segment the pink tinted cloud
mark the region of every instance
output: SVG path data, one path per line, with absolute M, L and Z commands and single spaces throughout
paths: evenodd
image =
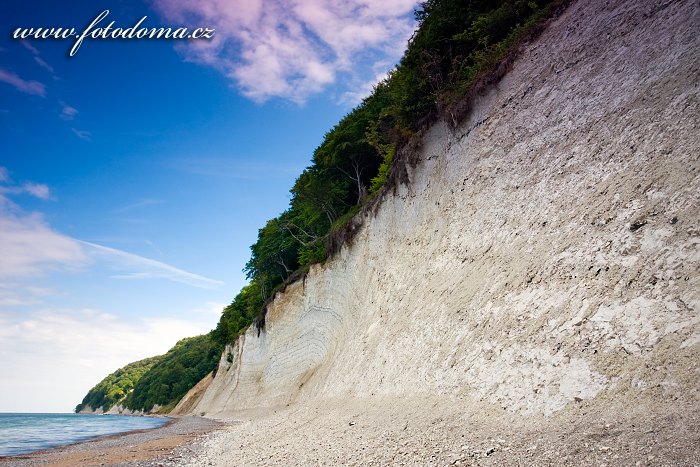
M 22 40 L 21 43 L 24 47 L 35 55 L 40 55 L 40 52 L 26 40 Z
M 47 71 L 52 74 L 54 73 L 54 68 L 45 61 L 39 57 L 35 55 L 34 59 L 36 63 Z
M 46 200 L 50 199 L 50 190 L 48 186 L 44 184 L 40 184 L 31 182 L 26 182 L 22 187 L 24 191 L 38 198 Z
M 45 97 L 46 93 L 45 85 L 37 81 L 23 79 L 14 73 L 6 70 L 0 69 L 0 82 L 4 82 L 13 86 L 19 91 L 27 94 L 36 95 L 41 97 Z
M 78 113 L 78 110 L 68 105 L 64 104 L 62 104 L 62 109 L 60 115 L 59 115 L 62 119 L 67 120 L 73 120 Z
M 8 196 L 28 194 L 44 200 L 47 200 L 51 198 L 50 188 L 44 184 L 27 181 L 20 185 L 15 183 L 12 179 L 7 168 L 0 166 L 0 214 L 9 207 L 15 206 L 8 198 Z
M 368 57 L 376 63 L 393 63 L 399 58 L 415 25 L 410 14 L 417 4 L 416 0 L 250 0 L 242 1 L 220 0 L 153 0 L 157 9 L 167 20 L 217 29 L 213 41 L 193 41 L 183 50 L 188 59 L 214 67 L 233 80 L 244 96 L 261 103 L 276 96 L 300 103 L 346 74 L 356 79 L 359 72 L 353 65 Z

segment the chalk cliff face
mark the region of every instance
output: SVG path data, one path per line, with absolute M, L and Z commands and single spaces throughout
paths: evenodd
M 120 404 L 116 404 L 109 409 L 106 413 L 101 406 L 94 410 L 91 406 L 86 406 L 77 413 L 84 414 L 98 414 L 121 415 L 145 415 L 153 413 L 157 413 L 160 408 L 157 404 L 151 412 L 145 412 L 137 410 L 132 410 L 127 408 Z
M 263 332 L 252 328 L 223 354 L 218 373 L 192 412 L 222 417 L 239 409 L 279 406 L 312 399 L 383 396 L 439 396 L 483 401 L 516 412 L 548 415 L 585 400 L 630 401 L 643 395 L 697 402 L 700 361 L 700 110 L 698 103 L 700 69 L 699 10 L 692 0 L 674 2 L 585 0 L 573 3 L 533 44 L 527 46 L 511 72 L 487 95 L 480 97 L 470 118 L 455 131 L 438 123 L 425 136 L 419 165 L 411 173 L 411 183 L 386 199 L 351 244 L 325 265 L 313 267 L 308 276 L 279 294 L 269 310 Z

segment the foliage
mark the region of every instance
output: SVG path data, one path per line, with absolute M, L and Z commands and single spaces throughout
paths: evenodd
M 449 115 L 453 121 L 464 117 L 465 112 L 457 112 L 460 103 L 503 75 L 495 72 L 508 53 L 516 50 L 520 40 L 549 14 L 556 0 L 427 0 L 415 14 L 419 25 L 402 60 L 363 102 L 326 134 L 322 143 L 314 152 L 311 166 L 304 170 L 292 188 L 289 208 L 258 231 L 258 240 L 251 247 L 251 257 L 244 270 L 250 282 L 226 309 L 215 332 L 215 337 L 221 344 L 234 340 L 260 311 L 259 325 L 263 323 L 266 304 L 299 271 L 306 271 L 311 264 L 323 261 L 352 237 L 359 227 L 356 213 L 392 185 L 408 180 L 406 175 L 400 176 L 401 166 L 408 162 L 399 156 L 407 151 L 409 141 L 436 118 Z
M 80 404 L 76 405 L 75 412 L 77 413 L 87 407 L 96 410 L 100 407 L 105 412 L 118 403 L 128 394 L 132 391 L 134 387 L 145 373 L 155 364 L 161 360 L 162 356 L 156 356 L 131 363 L 107 376 L 89 391 Z
M 124 401 L 124 407 L 134 410 L 150 411 L 156 404 L 167 407 L 172 407 L 197 383 L 216 367 L 223 348 L 210 334 L 182 339 L 171 349 L 150 367 L 134 385 L 133 391 L 127 395 Z
M 246 329 L 258 314 L 264 303 L 263 295 L 260 290 L 258 281 L 254 281 L 244 287 L 231 304 L 224 308 L 222 315 L 217 326 L 212 333 L 212 337 L 221 344 L 224 344 L 232 341 Z

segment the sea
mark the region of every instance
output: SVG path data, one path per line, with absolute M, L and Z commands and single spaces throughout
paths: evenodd
M 15 413 L 0 413 L 0 456 L 12 456 L 83 441 L 102 436 L 115 434 L 135 430 L 155 428 L 167 422 L 169 418 L 110 415 L 68 414 Z

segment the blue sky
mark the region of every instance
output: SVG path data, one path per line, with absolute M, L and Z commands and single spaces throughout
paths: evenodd
M 294 1 L 262 0 L 218 0 L 88 1 L 5 2 L 0 17 L 0 366 L 0 411 L 69 411 L 98 380 L 125 363 L 166 351 L 180 338 L 208 331 L 216 324 L 220 311 L 245 283 L 243 269 L 259 227 L 286 208 L 292 183 L 306 165 L 323 136 L 398 60 L 413 29 L 412 0 Z M 217 30 L 211 41 L 86 39 L 73 57 L 68 54 L 75 39 L 15 40 L 10 36 L 17 27 L 73 27 L 80 32 L 106 8 L 116 27 L 131 27 L 145 15 L 144 27 L 209 27 Z

